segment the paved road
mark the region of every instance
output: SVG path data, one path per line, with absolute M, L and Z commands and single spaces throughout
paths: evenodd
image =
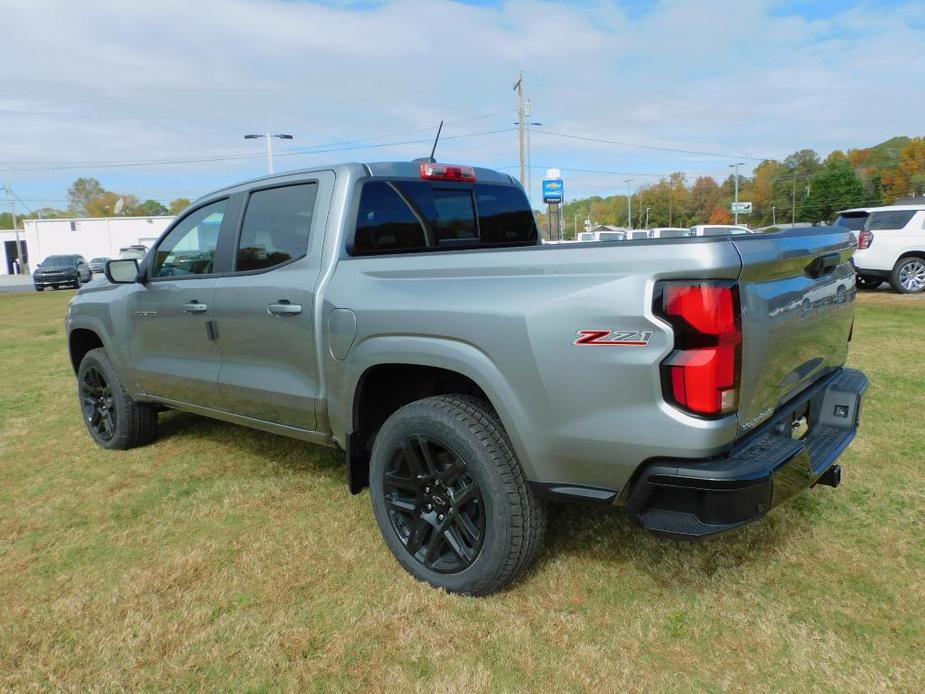
M 17 292 L 34 291 L 31 276 L 11 275 L 0 275 L 0 293 L 8 293 Z

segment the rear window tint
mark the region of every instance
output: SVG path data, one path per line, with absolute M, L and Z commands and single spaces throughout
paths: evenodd
M 427 247 L 424 229 L 410 209 L 390 184 L 383 181 L 371 181 L 364 185 L 359 207 L 354 244 L 355 250 L 359 252 L 394 251 L 419 249 Z
M 442 249 L 525 244 L 535 244 L 538 237 L 533 215 L 521 190 L 515 186 L 486 184 L 454 185 L 438 182 L 397 180 L 393 181 L 367 181 L 362 190 L 352 252 L 361 254 L 380 252 L 418 250 L 427 248 Z
M 862 212 L 854 213 L 841 214 L 834 220 L 833 225 L 845 228 L 854 231 L 858 231 L 862 229 L 870 213 Z
M 890 211 L 879 211 L 871 213 L 865 226 L 868 230 L 895 230 L 904 228 L 916 213 L 916 210 L 894 210 Z

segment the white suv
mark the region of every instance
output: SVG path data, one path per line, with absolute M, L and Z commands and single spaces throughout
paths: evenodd
M 858 236 L 858 249 L 852 258 L 862 286 L 875 286 L 887 279 L 896 291 L 902 293 L 916 293 L 925 290 L 925 204 L 919 205 L 900 205 L 877 208 L 871 211 Z

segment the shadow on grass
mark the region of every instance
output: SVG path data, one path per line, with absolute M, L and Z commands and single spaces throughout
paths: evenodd
M 327 479 L 342 482 L 346 491 L 346 472 L 343 453 L 338 450 L 283 436 L 180 411 L 171 410 L 160 414 L 158 422 L 158 440 L 186 437 L 200 440 L 205 439 L 214 441 L 216 445 L 231 446 L 250 456 L 272 460 L 273 464 L 294 472 L 320 474 Z M 272 465 L 266 464 L 266 474 L 272 474 Z
M 631 523 L 619 508 L 580 504 L 553 504 L 550 511 L 550 521 L 544 549 L 531 573 L 549 561 L 567 556 L 604 562 L 617 566 L 628 564 L 650 576 L 654 584 L 664 589 L 683 588 L 706 582 L 715 576 L 755 563 L 765 563 L 784 545 L 809 534 L 813 517 L 819 515 L 821 501 L 808 490 L 797 498 L 778 508 L 752 526 L 706 541 L 693 543 L 654 536 Z M 266 459 L 262 474 L 273 475 L 275 469 L 321 476 L 342 485 L 344 495 L 348 495 L 343 452 L 314 444 L 179 411 L 161 413 L 158 430 L 158 439 L 185 438 L 214 441 L 216 446 L 232 447 L 257 459 L 255 465 Z

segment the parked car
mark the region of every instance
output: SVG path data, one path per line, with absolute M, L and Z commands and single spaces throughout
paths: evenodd
M 651 238 L 681 238 L 691 236 L 691 231 L 689 228 L 667 227 L 655 227 L 649 231 Z
M 119 259 L 135 259 L 140 260 L 144 258 L 148 250 L 146 246 L 138 244 L 139 245 L 132 245 L 128 247 L 120 248 Z
M 735 225 L 705 224 L 692 226 L 689 231 L 691 236 L 704 237 L 737 235 L 750 234 L 753 232 L 746 227 Z
M 33 283 L 36 290 L 41 291 L 50 286 L 55 289 L 65 285 L 77 288 L 83 283 L 88 282 L 92 279 L 92 273 L 89 266 L 81 255 L 54 255 L 47 258 L 36 266 L 33 272 Z
M 175 220 L 143 260 L 113 260 L 106 265 L 109 282 L 86 285 L 71 303 L 65 324 L 88 434 L 103 449 L 126 449 L 154 439 L 159 409 L 166 406 L 342 449 L 351 493 L 369 488 L 373 511 L 386 543 L 402 567 L 419 579 L 454 592 L 487 595 L 513 581 L 538 556 L 547 522 L 547 501 L 581 501 L 623 509 L 632 522 L 661 535 L 695 540 L 746 526 L 805 487 L 840 484 L 838 457 L 855 435 L 866 377 L 844 366 L 854 317 L 854 294 L 838 292 L 840 283 L 853 281 L 853 241 L 845 229 L 656 241 L 542 246 L 526 195 L 512 177 L 489 169 L 431 163 L 343 164 L 257 179 L 201 198 Z
M 925 205 L 898 205 L 872 209 L 858 235 L 858 247 L 853 261 L 858 274 L 858 285 L 868 288 L 877 286 L 887 279 L 895 291 L 902 293 L 917 293 L 925 290 Z
M 107 257 L 97 257 L 89 260 L 89 265 L 92 273 L 103 273 L 105 269 L 105 264 L 111 259 Z
M 580 242 L 619 241 L 626 240 L 627 236 L 626 230 L 618 229 L 606 230 L 579 232 L 577 240 Z

